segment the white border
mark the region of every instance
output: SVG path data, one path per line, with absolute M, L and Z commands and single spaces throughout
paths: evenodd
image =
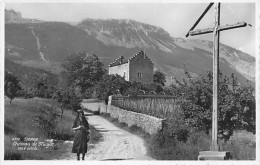
M 1 100 L 0 116 L 1 116 L 0 138 L 1 142 L 0 157 L 0 164 L 7 164 L 5 165 L 14 164 L 76 164 L 90 164 L 88 163 L 95 164 L 141 164 L 187 164 L 240 164 L 260 164 L 260 159 L 259 146 L 260 142 L 259 137 L 260 133 L 259 128 L 259 124 L 260 115 L 259 111 L 260 95 L 259 85 L 260 77 L 259 73 L 260 69 L 260 60 L 259 55 L 260 45 L 259 41 L 260 37 L 259 29 L 260 31 L 260 6 L 258 0 L 220 0 L 220 2 L 238 3 L 255 3 L 256 18 L 255 22 L 256 28 L 256 37 L 255 35 L 256 43 L 255 49 L 256 67 L 255 73 L 256 75 L 256 121 L 256 160 L 254 161 L 201 161 L 84 161 L 86 162 L 79 161 L 79 162 L 63 160 L 47 161 L 43 160 L 31 161 L 4 161 L 4 148 L 2 147 L 4 143 L 4 92 L 3 88 L 4 76 L 4 15 L 5 3 L 33 3 L 31 2 L 40 3 L 102 3 L 106 2 L 113 3 L 200 3 L 219 2 L 215 0 L 157 0 L 73 0 L 13 0 L 0 0 L 0 18 L 1 22 L 0 29 L 0 36 L 2 36 L 0 40 L 0 49 L 1 57 L 0 68 L 1 66 L 0 75 L 2 81 L 0 89 L 2 99 Z
M 0 161 L 1 163 L 4 158 L 4 147 L 2 147 L 4 143 L 4 6 L 2 0 L 0 3 L 0 36 L 2 36 L 0 39 L 0 53 L 1 57 L 0 64 L 0 80 L 1 78 L 0 89 L 1 96 L 0 103 L 0 122 L 1 120 L 0 127 L 0 141 L 1 145 L 0 150 Z

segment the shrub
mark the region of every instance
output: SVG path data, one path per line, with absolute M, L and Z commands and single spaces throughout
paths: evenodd
M 57 137 L 56 134 L 57 136 L 56 128 L 59 122 L 58 123 L 58 118 L 60 115 L 56 112 L 54 107 L 44 106 L 40 108 L 38 113 L 36 115 L 35 114 L 33 119 L 36 124 L 37 125 L 38 125 L 42 133 L 48 137 L 53 139 Z
M 163 88 L 161 84 L 157 83 L 149 83 L 151 84 L 147 84 L 143 87 L 148 91 L 152 91 L 156 93 L 159 93 L 163 91 Z
M 129 127 L 129 131 L 132 132 L 136 132 L 141 130 L 142 129 L 137 126 L 137 125 L 133 125 Z

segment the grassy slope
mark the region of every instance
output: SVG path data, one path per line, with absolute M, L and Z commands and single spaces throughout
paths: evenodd
M 5 71 L 8 71 L 12 73 L 20 79 L 22 79 L 23 76 L 29 73 L 36 73 L 43 74 L 47 74 L 49 79 L 50 84 L 55 85 L 58 83 L 58 79 L 57 75 L 54 74 L 48 71 L 46 71 L 47 69 L 46 70 L 33 67 L 24 66 L 20 64 L 14 62 L 6 58 L 5 59 Z M 40 65 L 38 64 L 37 64 L 38 66 Z
M 39 147 L 39 150 L 35 151 L 20 151 L 15 148 L 12 144 L 13 143 L 12 138 L 16 137 L 20 137 L 39 138 L 39 142 L 48 139 L 48 138 L 41 133 L 38 128 L 34 123 L 32 119 L 33 115 L 37 113 L 39 107 L 45 105 L 55 106 L 55 102 L 51 100 L 44 99 L 38 98 L 34 98 L 32 99 L 14 99 L 12 103 L 13 104 L 9 104 L 9 99 L 5 99 L 5 123 L 4 128 L 5 136 L 4 141 L 5 159 L 15 159 L 38 160 L 42 160 L 40 159 L 47 160 L 60 158 L 58 157 L 65 153 L 63 152 L 68 152 L 68 147 L 72 147 L 70 143 L 65 144 L 62 142 L 58 142 L 52 147 L 47 148 Z M 71 127 L 75 117 L 75 115 L 70 111 L 65 110 L 62 122 L 59 124 L 57 129 L 62 130 L 62 133 L 67 135 L 65 140 L 72 140 L 73 136 L 73 131 L 72 133 Z M 91 127 L 92 138 L 93 140 L 89 143 L 96 143 L 101 136 L 93 127 Z

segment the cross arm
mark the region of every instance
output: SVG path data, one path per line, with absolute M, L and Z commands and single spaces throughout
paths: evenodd
M 243 27 L 247 26 L 247 23 L 243 22 L 238 22 L 238 23 L 231 25 L 229 25 L 219 26 L 218 31 L 222 31 L 232 29 Z M 214 28 L 209 28 L 205 29 L 200 29 L 192 31 L 189 32 L 189 35 L 193 36 L 203 34 L 212 33 L 214 30 Z
M 214 3 L 210 3 L 202 14 L 195 23 L 186 35 L 187 38 L 189 36 L 189 32 L 193 30 L 201 20 L 211 7 Z

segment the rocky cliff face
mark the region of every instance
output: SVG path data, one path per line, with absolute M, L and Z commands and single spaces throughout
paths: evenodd
M 5 8 L 5 22 L 9 22 L 18 21 L 22 19 L 22 15 L 21 12 L 17 12 L 11 9 L 12 10 L 6 10 Z
M 146 49 L 152 51 L 159 50 L 172 56 L 177 56 L 188 55 L 184 52 L 180 52 L 180 49 L 184 49 L 188 50 L 192 52 L 201 53 L 200 57 L 201 56 L 207 56 L 207 58 L 212 58 L 212 49 L 213 43 L 209 41 L 197 40 L 187 40 L 180 38 L 174 38 L 170 36 L 168 32 L 161 28 L 155 26 L 142 23 L 132 20 L 125 20 L 127 19 L 119 20 L 112 19 L 110 20 L 102 20 L 86 19 L 77 25 L 77 26 L 105 44 L 113 46 L 120 46 L 128 48 L 140 47 L 138 48 L 142 49 Z M 247 54 L 226 45 L 220 44 L 220 56 L 221 62 L 225 63 L 248 79 L 254 82 L 255 74 L 255 58 Z M 189 53 L 188 56 L 193 56 L 193 53 Z
M 9 10 L 5 9 L 5 23 L 37 23 L 44 22 L 36 19 L 30 19 L 22 18 L 22 16 L 21 12 L 15 11 L 11 9 Z
M 76 25 L 71 25 L 67 23 L 59 22 L 29 22 L 23 21 L 10 23 L 10 20 L 19 20 L 21 15 L 6 11 L 10 15 L 6 14 L 5 37 L 6 52 L 5 54 L 7 58 L 27 64 L 35 61 L 49 62 L 62 62 L 65 58 L 73 53 L 80 51 L 86 51 L 90 53 L 96 53 L 102 60 L 106 66 L 120 56 L 124 56 L 127 60 L 142 49 L 153 62 L 156 68 L 167 74 L 167 84 L 174 83 L 175 78 L 182 79 L 184 75 L 184 70 L 188 70 L 195 75 L 205 75 L 207 71 L 212 70 L 212 42 L 200 40 L 187 40 L 180 38 L 175 38 L 171 36 L 164 29 L 132 20 L 128 20 L 124 19 L 120 20 L 112 19 L 105 20 L 97 19 L 86 19 Z M 241 82 L 247 82 L 248 80 L 253 84 L 255 80 L 255 58 L 249 55 L 229 46 L 220 44 L 220 71 L 226 75 L 235 74 Z
M 85 20 L 78 24 L 77 26 L 96 38 L 106 44 L 106 45 L 121 46 L 128 48 L 138 47 L 143 48 L 153 48 L 155 49 L 160 48 L 163 50 L 167 50 L 164 43 L 171 39 L 169 33 L 159 27 L 142 23 L 132 20 L 125 19 L 119 20 L 114 19 L 104 20 L 85 19 Z

